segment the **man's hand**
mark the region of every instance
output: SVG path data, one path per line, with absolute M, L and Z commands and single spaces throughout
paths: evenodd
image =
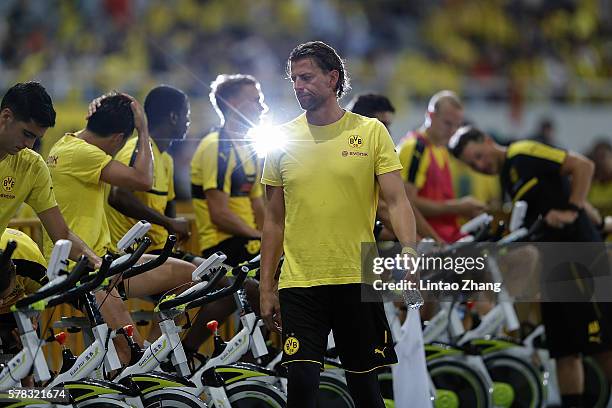
M 481 214 L 486 209 L 486 205 L 480 201 L 471 196 L 467 196 L 461 198 L 457 200 L 456 204 L 456 208 L 455 212 L 459 215 L 468 218 L 473 218 Z
M 136 99 L 126 94 L 132 101 L 131 106 L 132 111 L 134 115 L 134 121 L 135 127 L 138 132 L 140 136 L 142 132 L 148 131 L 148 127 L 146 115 L 142 106 Z
M 268 329 L 276 331 L 280 333 L 282 329 L 282 324 L 278 294 L 277 288 L 274 288 L 266 290 L 260 287 L 260 307 L 261 315 Z
M 572 224 L 576 219 L 578 215 L 577 211 L 570 210 L 560 210 L 552 209 L 546 214 L 545 219 L 546 223 L 551 227 L 560 229 L 567 225 Z
M 89 119 L 96 111 L 101 105 L 101 102 L 104 98 L 104 96 L 99 96 L 101 97 L 96 98 L 89 104 L 88 109 L 88 113 L 85 119 Z
M 131 107 L 134 117 L 134 121 L 135 127 L 137 131 L 148 130 L 147 120 L 146 115 L 142 106 L 135 98 L 130 95 L 125 93 L 120 93 L 131 100 Z M 101 105 L 102 100 L 108 96 L 104 95 L 94 99 L 89 105 L 88 108 L 88 113 L 85 119 L 89 119 L 96 111 Z
M 178 217 L 170 220 L 169 224 L 168 229 L 170 233 L 176 235 L 179 241 L 182 241 L 189 238 L 191 234 L 191 229 L 189 221 L 183 217 Z

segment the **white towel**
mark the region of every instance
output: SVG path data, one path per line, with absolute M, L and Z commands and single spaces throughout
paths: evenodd
M 430 396 L 430 382 L 426 364 L 424 346 L 419 311 L 409 309 L 404 323 L 401 328 L 401 334 L 395 348 L 399 363 L 392 367 L 393 379 L 394 402 L 396 408 L 428 408 L 432 407 L 432 402 Z

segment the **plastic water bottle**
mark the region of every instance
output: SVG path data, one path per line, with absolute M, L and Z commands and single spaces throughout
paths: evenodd
M 413 290 L 404 290 L 402 294 L 403 299 L 406 306 L 410 309 L 419 309 L 424 303 L 423 297 L 418 289 Z

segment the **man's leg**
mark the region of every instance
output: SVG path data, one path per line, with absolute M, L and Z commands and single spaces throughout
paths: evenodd
M 559 387 L 563 402 L 563 405 L 568 407 L 573 406 L 580 407 L 579 402 L 584 391 L 584 375 L 581 357 L 578 355 L 572 355 L 561 357 L 556 359 L 556 368 Z
M 192 280 L 192 273 L 195 269 L 194 265 L 188 262 L 173 258 L 169 258 L 165 263 L 158 267 L 146 272 L 123 281 L 123 284 L 128 298 L 137 297 L 142 297 L 161 294 L 166 292 L 173 293 L 180 293 L 188 288 Z M 143 255 L 138 262 L 139 264 L 156 258 L 150 255 Z
M 142 346 L 144 341 L 136 328 L 137 327 L 132 318 L 117 290 L 113 288 L 111 292 L 101 291 L 95 293 L 96 302 L 100 307 L 100 313 L 110 329 L 116 329 L 129 324 L 133 325 L 135 329 L 133 337 L 135 342 Z M 115 348 L 122 363 L 126 363 L 130 361 L 130 351 L 127 342 L 123 336 L 118 336 L 114 338 Z
M 577 354 L 555 358 L 557 379 L 561 396 L 562 408 L 581 408 L 585 407 L 583 398 L 584 390 L 584 374 L 581 357 Z
M 189 287 L 192 280 L 192 272 L 196 269 L 191 263 L 174 258 L 169 258 L 165 263 L 158 267 L 146 272 L 123 281 L 123 285 L 125 292 L 126 298 L 144 298 L 142 297 L 164 294 L 181 293 Z M 148 337 L 148 341 L 153 341 L 158 338 L 161 334 L 157 319 L 152 322 L 152 327 Z M 143 255 L 138 262 L 139 264 L 155 258 L 154 256 L 148 255 Z
M 354 373 L 346 372 L 346 378 L 349 391 L 355 403 L 356 408 L 384 408 L 385 406 L 381 393 L 376 370 L 365 373 Z
M 327 344 L 328 335 L 330 331 L 330 321 L 331 305 L 334 301 L 329 290 L 329 286 L 316 286 L 305 288 L 287 288 L 279 290 L 279 297 L 282 319 L 282 331 L 283 351 L 282 364 L 288 368 L 288 408 L 316 408 L 320 373 L 323 363 L 323 358 Z
M 337 349 L 344 368 L 350 393 L 358 408 L 374 408 L 385 407 L 378 383 L 376 372 L 377 368 L 394 364 L 398 362 L 394 349 L 393 340 L 380 295 L 369 286 L 358 284 L 332 285 L 329 296 L 334 299 L 332 311 L 332 329 Z
M 606 376 L 608 380 L 608 382 L 612 384 L 612 351 L 608 351 L 600 353 L 593 355 L 593 356 L 599 364 L 602 369 L 603 369 Z
M 550 355 L 556 361 L 556 371 L 563 407 L 582 407 L 582 395 L 584 391 L 584 377 L 582 363 L 580 355 L 584 352 L 586 347 L 587 327 L 591 310 L 588 304 L 573 302 L 542 302 L 540 306 L 542 315 L 542 321 L 545 327 L 547 344 Z
M 190 352 L 197 352 L 201 344 L 205 342 L 210 336 L 210 333 L 206 326 L 209 321 L 216 320 L 222 324 L 237 308 L 235 300 L 233 296 L 229 296 L 218 300 L 208 305 L 200 310 L 183 342 L 184 347 Z M 233 267 L 250 260 L 255 257 L 258 253 L 253 254 L 248 251 L 250 239 L 239 237 L 233 237 L 224 241 L 213 247 L 207 249 L 202 252 L 202 257 L 207 258 L 219 251 L 223 253 L 228 257 L 225 263 Z M 256 314 L 259 315 L 259 288 L 257 282 L 251 279 L 247 279 L 243 285 L 249 302 Z M 225 278 L 218 284 L 217 288 L 226 287 L 230 285 L 230 280 Z
M 288 376 L 288 394 L 287 407 L 294 408 L 317 408 L 317 399 L 320 377 L 321 364 L 315 362 L 296 361 L 287 364 Z

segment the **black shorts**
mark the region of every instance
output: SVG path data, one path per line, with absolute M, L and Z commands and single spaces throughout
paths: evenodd
M 343 367 L 346 371 L 361 373 L 371 371 L 377 368 L 397 363 L 397 357 L 394 350 L 393 341 L 382 302 L 361 302 L 362 284 L 343 284 L 318 286 L 306 288 L 286 288 L 279 291 L 282 321 L 283 357 L 282 364 L 301 361 L 316 362 L 323 368 L 323 362 L 330 330 L 332 330 L 336 347 Z M 372 287 L 364 285 L 363 290 L 373 291 Z
M 542 319 L 546 332 L 546 341 L 551 357 L 556 358 L 576 354 L 590 355 L 612 350 L 612 303 L 606 302 L 593 303 L 579 302 L 567 302 L 563 303 L 549 302 L 543 302 L 541 305 Z
M 259 254 L 261 245 L 261 240 L 256 238 L 236 237 L 231 237 L 210 248 L 208 248 L 202 251 L 202 257 L 207 258 L 216 252 L 220 251 L 228 257 L 225 263 L 233 267 L 237 266 L 242 263 L 250 260 Z

